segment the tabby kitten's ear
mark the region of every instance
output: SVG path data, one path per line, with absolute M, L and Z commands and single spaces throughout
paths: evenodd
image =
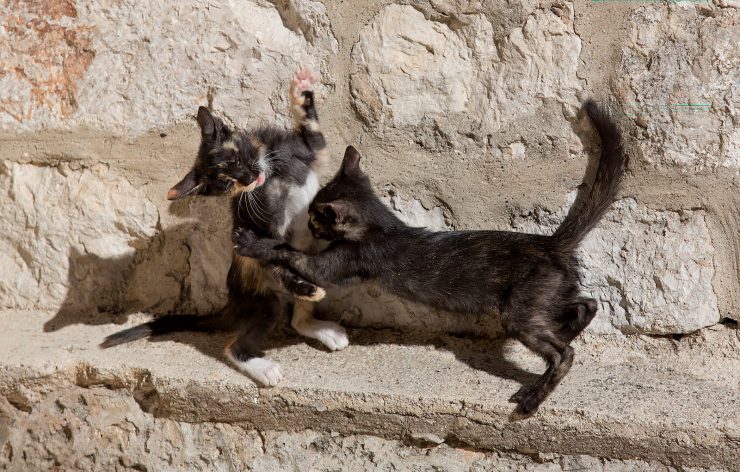
M 359 170 L 359 164 L 361 157 L 360 153 L 352 146 L 348 146 L 345 151 L 345 152 L 341 167 L 341 172 L 344 174 L 350 174 Z
M 197 121 L 201 129 L 202 137 L 207 138 L 211 138 L 215 137 L 216 133 L 216 123 L 214 118 L 210 111 L 204 106 L 200 106 L 198 110 L 197 117 Z
M 185 177 L 168 191 L 167 196 L 167 200 L 177 200 L 192 193 L 197 192 L 203 185 L 199 185 L 194 170 L 191 170 Z
M 333 224 L 343 223 L 346 219 L 350 212 L 350 207 L 347 203 L 339 201 L 335 201 L 327 203 L 315 205 L 318 212 L 319 212 Z

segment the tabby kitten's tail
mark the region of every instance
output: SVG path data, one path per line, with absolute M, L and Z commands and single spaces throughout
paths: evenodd
M 194 332 L 210 332 L 222 329 L 223 314 L 220 312 L 212 315 L 203 316 L 176 314 L 163 316 L 148 322 L 115 333 L 106 337 L 100 345 L 101 348 L 107 348 L 145 338 L 152 336 L 157 336 L 177 332 L 189 331 Z
M 606 212 L 616 196 L 618 189 L 627 161 L 627 157 L 624 151 L 620 132 L 609 113 L 599 108 L 593 100 L 587 100 L 584 104 L 585 109 L 601 138 L 601 154 L 594 182 L 584 199 L 577 199 L 565 218 L 552 236 L 554 243 L 565 252 L 574 250 L 589 231 L 593 229 Z

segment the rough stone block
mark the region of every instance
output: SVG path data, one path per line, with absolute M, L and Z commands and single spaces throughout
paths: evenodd
M 159 215 L 156 208 L 141 191 L 103 165 L 86 168 L 75 168 L 69 165 L 48 166 L 5 162 L 0 165 L 0 303 L 3 308 L 86 310 L 120 310 L 125 298 L 122 294 L 133 263 L 133 253 L 145 248 L 158 229 Z M 159 281 L 156 298 L 166 297 L 170 292 L 179 293 L 179 284 L 165 277 Z
M 337 51 L 337 43 L 330 30 L 325 7 L 321 2 L 305 0 L 295 2 L 213 1 L 208 7 L 196 0 L 179 1 L 158 0 L 147 3 L 145 10 L 140 4 L 124 2 L 12 2 L 0 7 L 0 26 L 9 34 L 9 40 L 0 42 L 0 126 L 17 131 L 86 126 L 127 134 L 139 134 L 153 128 L 163 128 L 191 114 L 211 96 L 214 107 L 239 124 L 275 116 L 275 109 L 287 124 L 287 82 L 299 64 L 306 63 L 320 70 L 318 59 Z
M 496 31 L 482 10 L 466 13 L 453 22 L 427 17 L 419 9 L 409 5 L 390 5 L 384 8 L 371 23 L 363 29 L 352 53 L 356 73 L 352 75 L 351 85 L 355 108 L 363 119 L 372 126 L 372 132 L 382 135 L 389 128 L 411 129 L 423 134 L 435 132 L 442 136 L 443 143 L 423 143 L 428 147 L 463 146 L 466 138 L 472 138 L 482 144 L 485 136 L 508 125 L 511 121 L 541 112 L 543 105 L 568 115 L 579 105 L 575 95 L 583 88 L 576 74 L 580 49 L 580 39 L 573 29 L 573 5 L 566 1 L 559 8 L 534 9 L 521 26 L 505 31 L 505 37 L 499 41 L 494 40 L 503 31 Z M 561 131 L 566 134 L 565 125 Z
M 740 169 L 740 134 L 738 130 L 737 97 L 740 93 L 740 50 L 737 46 L 737 39 L 740 34 L 736 7 L 707 4 L 654 4 L 643 6 L 632 14 L 629 41 L 623 49 L 619 93 L 625 113 L 642 128 L 642 136 L 634 142 L 642 149 L 645 160 L 657 166 L 677 167 L 688 171 L 711 171 L 720 168 Z
M 598 332 L 609 332 L 615 328 L 625 333 L 667 334 L 674 333 L 689 333 L 718 322 L 720 317 L 712 282 L 714 274 L 714 250 L 703 210 L 686 210 L 680 212 L 653 210 L 629 197 L 616 203 L 603 220 L 585 239 L 579 251 L 581 263 L 583 292 L 599 301 L 600 310 L 589 329 Z M 540 209 L 516 216 L 513 223 L 514 229 L 538 233 L 550 233 L 562 221 L 569 205 L 553 213 Z

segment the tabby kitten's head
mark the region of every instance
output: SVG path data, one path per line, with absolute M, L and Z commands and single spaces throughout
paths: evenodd
M 337 240 L 359 241 L 370 228 L 380 228 L 389 222 L 379 221 L 379 218 L 387 217 L 387 211 L 374 193 L 369 179 L 362 171 L 359 166 L 361 155 L 354 147 L 348 145 L 340 169 L 330 182 L 318 192 L 309 208 L 309 228 L 315 238 L 332 241 Z
M 213 116 L 207 108 L 201 106 L 198 111 L 197 120 L 201 130 L 201 142 L 195 164 L 185 177 L 168 191 L 167 199 L 176 200 L 189 195 L 219 195 L 229 191 L 250 192 L 264 183 L 269 172 L 264 154 L 264 145 L 247 133 L 240 131 L 233 131 L 219 118 Z

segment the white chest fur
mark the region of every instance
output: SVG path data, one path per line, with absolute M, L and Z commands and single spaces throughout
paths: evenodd
M 313 241 L 313 239 L 308 228 L 308 207 L 319 189 L 319 179 L 315 172 L 309 171 L 303 186 L 293 186 L 288 190 L 285 202 L 283 223 L 279 229 L 279 234 L 285 234 L 289 229 L 291 233 L 290 245 L 299 250 L 305 251 L 309 249 Z

